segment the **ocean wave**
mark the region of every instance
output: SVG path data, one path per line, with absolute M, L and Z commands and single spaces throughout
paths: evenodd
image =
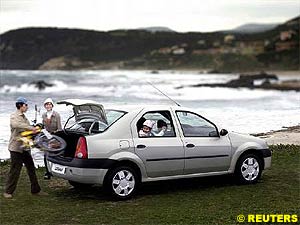
M 224 100 L 231 100 L 229 101 L 238 100 L 250 100 L 266 98 L 275 98 L 282 95 L 282 93 L 278 91 L 252 90 L 244 88 L 237 89 L 227 88 L 203 87 L 199 88 L 195 88 L 189 87 L 191 88 L 176 89 L 169 85 L 158 85 L 158 89 L 163 91 L 167 95 L 175 100 L 184 101 L 200 101 L 205 100 L 209 101 L 211 100 L 215 101 Z M 155 100 L 165 99 L 166 97 L 158 91 L 153 88 L 149 90 L 149 86 L 145 86 L 131 87 L 130 95 L 137 98 L 150 99 L 157 99 Z M 146 89 L 148 91 L 142 91 Z
M 40 90 L 33 84 L 27 83 L 19 85 L 5 85 L 0 88 L 0 93 L 36 93 L 43 92 L 47 93 L 54 92 L 59 92 L 64 90 L 67 89 L 68 85 L 67 84 L 63 82 L 58 80 L 53 80 L 55 81 L 48 82 L 54 85 L 50 87 L 46 87 L 44 90 Z

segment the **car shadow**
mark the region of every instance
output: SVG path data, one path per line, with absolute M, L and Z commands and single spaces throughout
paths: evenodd
M 83 188 L 75 188 L 70 185 L 69 187 L 62 190 L 56 190 L 54 193 L 55 196 L 59 198 L 68 199 L 74 199 L 81 200 L 88 199 L 100 201 L 106 201 L 110 200 L 110 197 L 106 195 L 103 188 L 98 186 L 94 186 Z
M 209 177 L 199 178 L 189 178 L 173 180 L 151 182 L 143 183 L 140 187 L 136 197 L 134 198 L 141 198 L 145 196 L 154 195 L 161 195 L 173 193 L 178 192 L 201 190 L 236 185 L 235 178 L 231 175 L 224 175 L 220 176 Z M 103 187 L 98 186 L 94 186 L 86 187 L 81 189 L 72 187 L 73 186 L 69 185 L 63 189 L 58 190 L 54 191 L 56 197 L 60 198 L 69 199 L 76 199 L 81 200 L 88 199 L 100 201 L 108 201 L 115 200 L 106 194 Z
M 235 178 L 231 175 L 224 175 L 220 176 L 207 177 L 197 178 L 188 178 L 172 180 L 151 182 L 142 184 L 138 195 L 140 196 L 147 195 L 168 194 L 169 193 L 183 191 L 192 191 L 201 189 L 201 190 L 205 189 L 223 187 L 229 186 L 236 185 Z

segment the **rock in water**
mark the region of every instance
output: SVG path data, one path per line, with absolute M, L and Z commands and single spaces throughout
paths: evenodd
M 33 85 L 40 90 L 44 90 L 46 87 L 50 87 L 54 86 L 54 84 L 45 82 L 44 80 L 37 80 L 39 81 L 34 81 L 28 84 Z

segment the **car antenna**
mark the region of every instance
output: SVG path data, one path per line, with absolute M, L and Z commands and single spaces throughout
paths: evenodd
M 159 89 L 152 83 L 149 81 L 145 81 L 158 91 L 170 100 L 178 106 L 181 106 L 179 103 L 174 100 L 164 93 Z
M 34 123 L 34 127 L 36 125 L 37 121 L 37 113 L 41 114 L 40 113 L 40 110 L 35 103 L 35 118 L 32 122 Z

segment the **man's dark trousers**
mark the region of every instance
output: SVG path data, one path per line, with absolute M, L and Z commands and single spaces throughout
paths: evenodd
M 9 194 L 12 194 L 15 190 L 17 186 L 18 181 L 23 164 L 23 162 L 27 170 L 28 175 L 30 179 L 31 185 L 31 193 L 36 193 L 40 192 L 41 189 L 39 185 L 35 171 L 35 168 L 33 160 L 29 151 L 23 151 L 23 153 L 16 152 L 10 151 L 11 159 L 11 165 L 10 170 L 8 176 L 8 180 L 7 180 L 5 192 Z

